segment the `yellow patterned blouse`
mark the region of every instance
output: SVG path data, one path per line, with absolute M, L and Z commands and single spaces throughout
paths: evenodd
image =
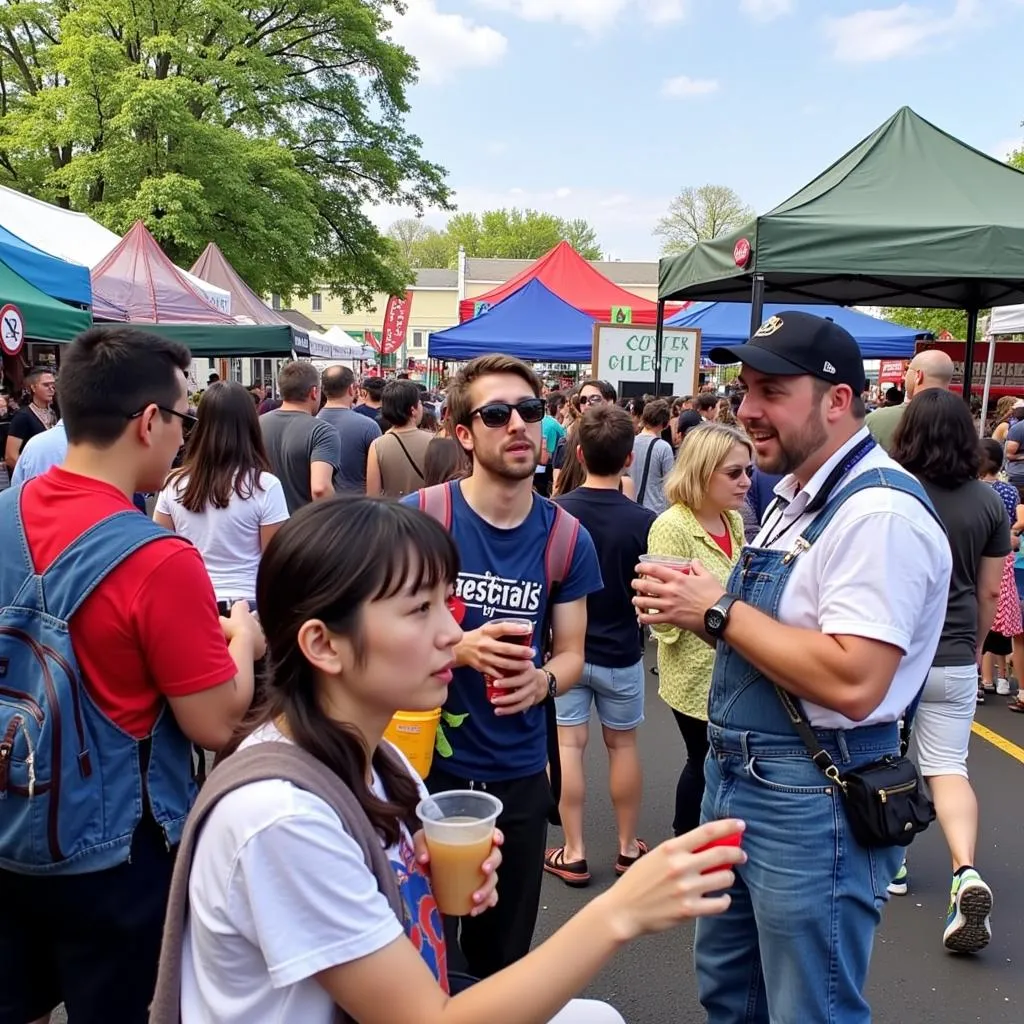
M 707 720 L 707 706 L 715 653 L 699 636 L 673 626 L 657 625 L 652 627 L 658 644 L 659 695 L 672 708 L 691 717 Z M 744 537 L 742 516 L 736 511 L 725 511 L 732 542 L 732 558 L 727 558 L 724 552 L 701 525 L 689 508 L 677 503 L 660 515 L 651 528 L 648 540 L 648 553 L 697 559 L 725 585 L 733 567 L 738 560 Z

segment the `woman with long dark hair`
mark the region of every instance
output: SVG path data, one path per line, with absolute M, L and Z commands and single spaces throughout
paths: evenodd
M 253 714 L 238 748 L 272 751 L 278 743 L 296 743 L 347 784 L 366 813 L 397 875 L 404 912 L 398 919 L 353 837 L 320 798 L 275 776 L 237 788 L 214 805 L 198 838 L 188 882 L 189 911 L 182 948 L 181 1024 L 249 1024 L 260 1020 L 332 1024 L 340 1008 L 361 1024 L 621 1024 L 621 1016 L 605 1004 L 569 999 L 592 979 L 622 944 L 641 934 L 666 929 L 685 918 L 723 911 L 729 897 L 710 895 L 732 884 L 731 866 L 746 858 L 738 849 L 693 850 L 743 828 L 738 821 L 715 822 L 653 850 L 538 949 L 491 977 L 450 996 L 442 924 L 431 889 L 429 856 L 421 835 L 406 826 L 425 790 L 404 757 L 382 737 L 395 710 L 429 710 L 443 704 L 461 632 L 448 607 L 458 572 L 458 555 L 448 532 L 426 515 L 397 503 L 361 498 L 338 498 L 304 507 L 281 530 L 265 552 L 257 584 L 260 616 L 267 636 L 271 670 L 266 704 Z M 485 882 L 474 896 L 474 916 L 496 903 L 501 836 L 484 861 Z
M 947 531 L 953 561 L 946 615 L 940 639 L 913 723 L 912 752 L 929 784 L 938 817 L 951 854 L 953 874 L 950 909 L 942 942 L 954 952 L 975 952 L 986 946 L 991 936 L 989 921 L 993 894 L 974 867 L 978 825 L 977 799 L 968 779 L 967 754 L 978 694 L 978 650 L 995 616 L 1006 559 L 1011 549 L 1008 516 L 1001 497 L 978 477 L 982 457 L 974 419 L 962 399 L 943 389 L 931 388 L 916 392 L 894 432 L 892 457 L 922 483 Z M 897 896 L 908 891 L 905 863 L 889 889 Z
M 283 487 L 271 472 L 252 396 L 241 384 L 221 381 L 210 384 L 197 408 L 197 424 L 188 438 L 183 464 L 172 472 L 155 505 L 154 520 L 191 540 L 203 558 L 221 608 L 238 600 L 255 601 L 256 575 L 262 553 L 288 514 Z

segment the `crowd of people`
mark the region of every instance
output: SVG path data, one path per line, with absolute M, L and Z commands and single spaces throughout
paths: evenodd
M 905 401 L 867 412 L 863 360 L 854 339 L 830 320 L 784 311 L 743 344 L 713 351 L 715 362 L 742 365 L 737 388 L 674 398 L 620 397 L 605 380 L 548 388 L 526 363 L 497 353 L 471 360 L 434 397 L 410 379 L 357 378 L 350 368 L 291 361 L 280 370 L 276 397 L 212 378 L 194 408 L 188 400 L 188 349 L 121 324 L 91 328 L 65 350 L 59 372 L 29 371 L 26 401 L 10 421 L 4 455 L 14 486 L 0 496 L 0 519 L 9 542 L 0 553 L 0 836 L 0 898 L 19 927 L 0 932 L 0 1024 L 36 1024 L 64 1001 L 74 1024 L 357 1020 L 366 1023 L 612 1024 L 623 1019 L 611 1006 L 575 998 L 625 942 L 697 917 L 696 987 L 710 1024 L 779 1020 L 869 1022 L 864 983 L 883 902 L 909 890 L 905 845 L 866 834 L 852 795 L 881 766 L 910 765 L 900 799 L 930 801 L 950 851 L 952 882 L 942 944 L 953 953 L 977 953 L 989 942 L 993 894 L 977 867 L 978 806 L 966 769 L 973 710 L 989 691 L 1008 697 L 1024 634 L 1015 560 L 1024 507 L 1012 467 L 1024 464 L 1024 402 L 1000 406 L 993 436 L 981 441 L 969 408 L 949 391 L 949 357 L 924 352 L 909 365 Z M 430 857 L 414 815 L 421 798 L 450 790 L 485 790 L 503 804 L 470 915 L 442 916 L 432 893 Z M 589 884 L 584 756 L 597 713 L 618 837 L 617 882 L 534 949 L 544 873 L 580 889 Z M 639 748 L 649 643 L 657 649 L 658 694 L 678 726 L 680 772 L 666 841 L 638 835 L 644 787 Z M 444 736 L 425 779 L 383 735 L 395 714 L 443 708 Z M 284 746 L 348 789 L 345 813 L 279 768 Z M 219 779 L 245 751 L 255 772 L 189 820 L 210 753 Z M 511 642 L 507 619 L 528 620 L 528 642 Z M 899 576 L 898 590 L 878 578 L 879 563 Z

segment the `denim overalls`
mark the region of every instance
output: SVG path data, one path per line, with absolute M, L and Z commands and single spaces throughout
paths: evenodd
M 855 842 L 847 823 L 840 792 L 813 763 L 768 680 L 723 641 L 718 648 L 709 701 L 709 750 L 702 820 L 736 816 L 748 823 L 743 845 L 749 859 L 738 871 L 728 912 L 698 921 L 695 954 L 700 999 L 714 1024 L 869 1024 L 871 1011 L 862 994 L 881 906 L 904 853 L 903 848 L 867 849 Z M 935 517 L 930 501 L 913 477 L 880 467 L 862 473 L 834 495 L 788 551 L 745 547 L 731 576 L 727 590 L 775 619 L 795 561 L 817 540 L 846 498 L 868 487 L 890 487 L 912 495 Z M 889 723 L 846 730 L 815 730 L 842 773 L 899 751 L 898 725 Z

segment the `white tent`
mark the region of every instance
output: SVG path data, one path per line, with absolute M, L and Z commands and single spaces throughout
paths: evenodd
M 1024 333 L 1024 305 L 1016 305 L 1012 306 L 996 307 L 992 309 L 987 333 L 993 336 L 1000 336 Z
M 0 225 L 30 244 L 51 255 L 92 269 L 109 253 L 120 240 L 119 236 L 83 213 L 66 210 L 0 185 Z M 206 282 L 182 270 L 191 283 L 217 308 L 230 315 L 231 297 L 229 292 Z
M 373 348 L 357 341 L 346 331 L 337 325 L 333 325 L 327 330 L 323 337 L 332 344 L 344 347 L 353 351 L 352 355 L 345 358 L 350 358 L 371 361 L 376 360 L 377 354 Z

